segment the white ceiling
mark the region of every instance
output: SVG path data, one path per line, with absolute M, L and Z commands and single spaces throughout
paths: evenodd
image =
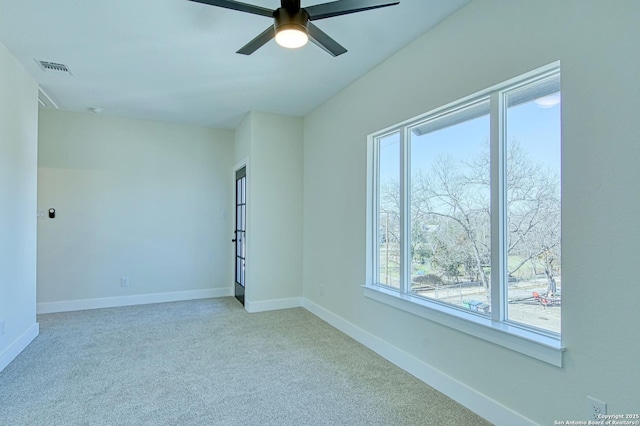
M 447 17 L 470 0 L 401 0 L 400 5 L 316 21 L 316 25 L 348 49 L 347 53 L 335 58 L 311 43 L 297 51 L 280 48 L 273 40 L 250 56 L 235 54 L 237 50 L 273 23 L 269 18 L 182 0 L 0 0 L 0 39 L 37 81 L 42 89 L 61 110 L 85 111 L 93 107 L 101 108 L 105 115 L 193 124 L 219 128 L 234 128 L 248 111 L 255 110 L 303 117 L 359 77 Z M 68 66 L 72 75 L 43 71 L 34 59 L 61 63 Z M 244 0 L 244 2 L 275 9 L 279 6 L 279 0 Z M 302 0 L 302 7 L 322 3 L 329 0 Z

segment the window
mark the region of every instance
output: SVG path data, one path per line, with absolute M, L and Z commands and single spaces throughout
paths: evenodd
M 429 317 L 445 318 L 440 321 L 476 335 L 480 334 L 514 347 L 523 345 L 509 342 L 516 336 L 560 351 L 561 315 L 560 196 L 560 71 L 557 63 L 370 136 L 369 141 L 369 227 L 366 295 Z M 550 362 L 558 364 L 559 353 Z M 490 330 L 476 333 L 480 326 Z
M 378 169 L 381 183 L 379 187 L 379 196 L 382 200 L 377 211 L 377 220 L 380 230 L 378 250 L 379 268 L 378 282 L 389 287 L 400 288 L 400 189 L 399 185 L 400 173 L 399 161 L 400 155 L 400 136 L 397 131 L 389 135 L 379 138 L 378 142 L 380 163 Z

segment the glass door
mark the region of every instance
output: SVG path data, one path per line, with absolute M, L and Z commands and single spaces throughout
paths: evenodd
M 235 238 L 232 240 L 235 244 L 235 296 L 244 306 L 245 284 L 245 272 L 246 250 L 245 238 L 246 230 L 246 167 L 243 167 L 236 172 L 235 225 Z

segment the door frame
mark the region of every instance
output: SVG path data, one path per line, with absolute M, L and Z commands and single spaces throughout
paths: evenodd
M 236 222 L 236 172 L 245 167 L 245 201 L 246 205 L 245 220 L 245 233 L 244 237 L 245 249 L 245 262 L 250 258 L 250 246 L 248 237 L 250 228 L 250 216 L 249 212 L 250 206 L 250 176 L 249 159 L 245 158 L 234 165 L 232 173 L 232 212 L 231 235 L 235 240 Z M 236 243 L 233 243 L 230 250 L 232 255 L 231 260 L 231 278 L 232 284 L 231 293 L 235 297 L 236 277 Z M 250 275 L 250 264 L 245 263 L 244 279 L 244 305 L 246 310 L 250 292 L 248 284 Z

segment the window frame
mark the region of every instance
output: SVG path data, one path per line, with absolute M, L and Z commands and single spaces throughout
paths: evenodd
M 506 281 L 507 271 L 505 246 L 507 241 L 506 220 L 506 162 L 504 158 L 506 151 L 506 112 L 505 101 L 507 93 L 526 85 L 560 74 L 560 62 L 558 61 L 514 78 L 369 135 L 367 139 L 367 150 L 366 279 L 363 289 L 365 297 L 388 305 L 543 361 L 561 368 L 563 355 L 562 333 L 556 333 L 510 321 L 506 318 L 508 305 Z M 409 257 L 410 215 L 409 185 L 410 175 L 410 153 L 409 134 L 411 128 L 478 103 L 489 99 L 490 121 L 490 199 L 492 236 L 491 241 L 491 270 L 499 272 L 491 274 L 491 305 L 500 308 L 492 310 L 489 316 L 480 314 L 449 304 L 412 294 L 410 287 L 410 261 Z M 400 251 L 400 289 L 378 283 L 379 271 L 379 242 L 380 180 L 379 175 L 380 161 L 377 141 L 398 132 L 400 141 L 400 228 L 401 232 Z

